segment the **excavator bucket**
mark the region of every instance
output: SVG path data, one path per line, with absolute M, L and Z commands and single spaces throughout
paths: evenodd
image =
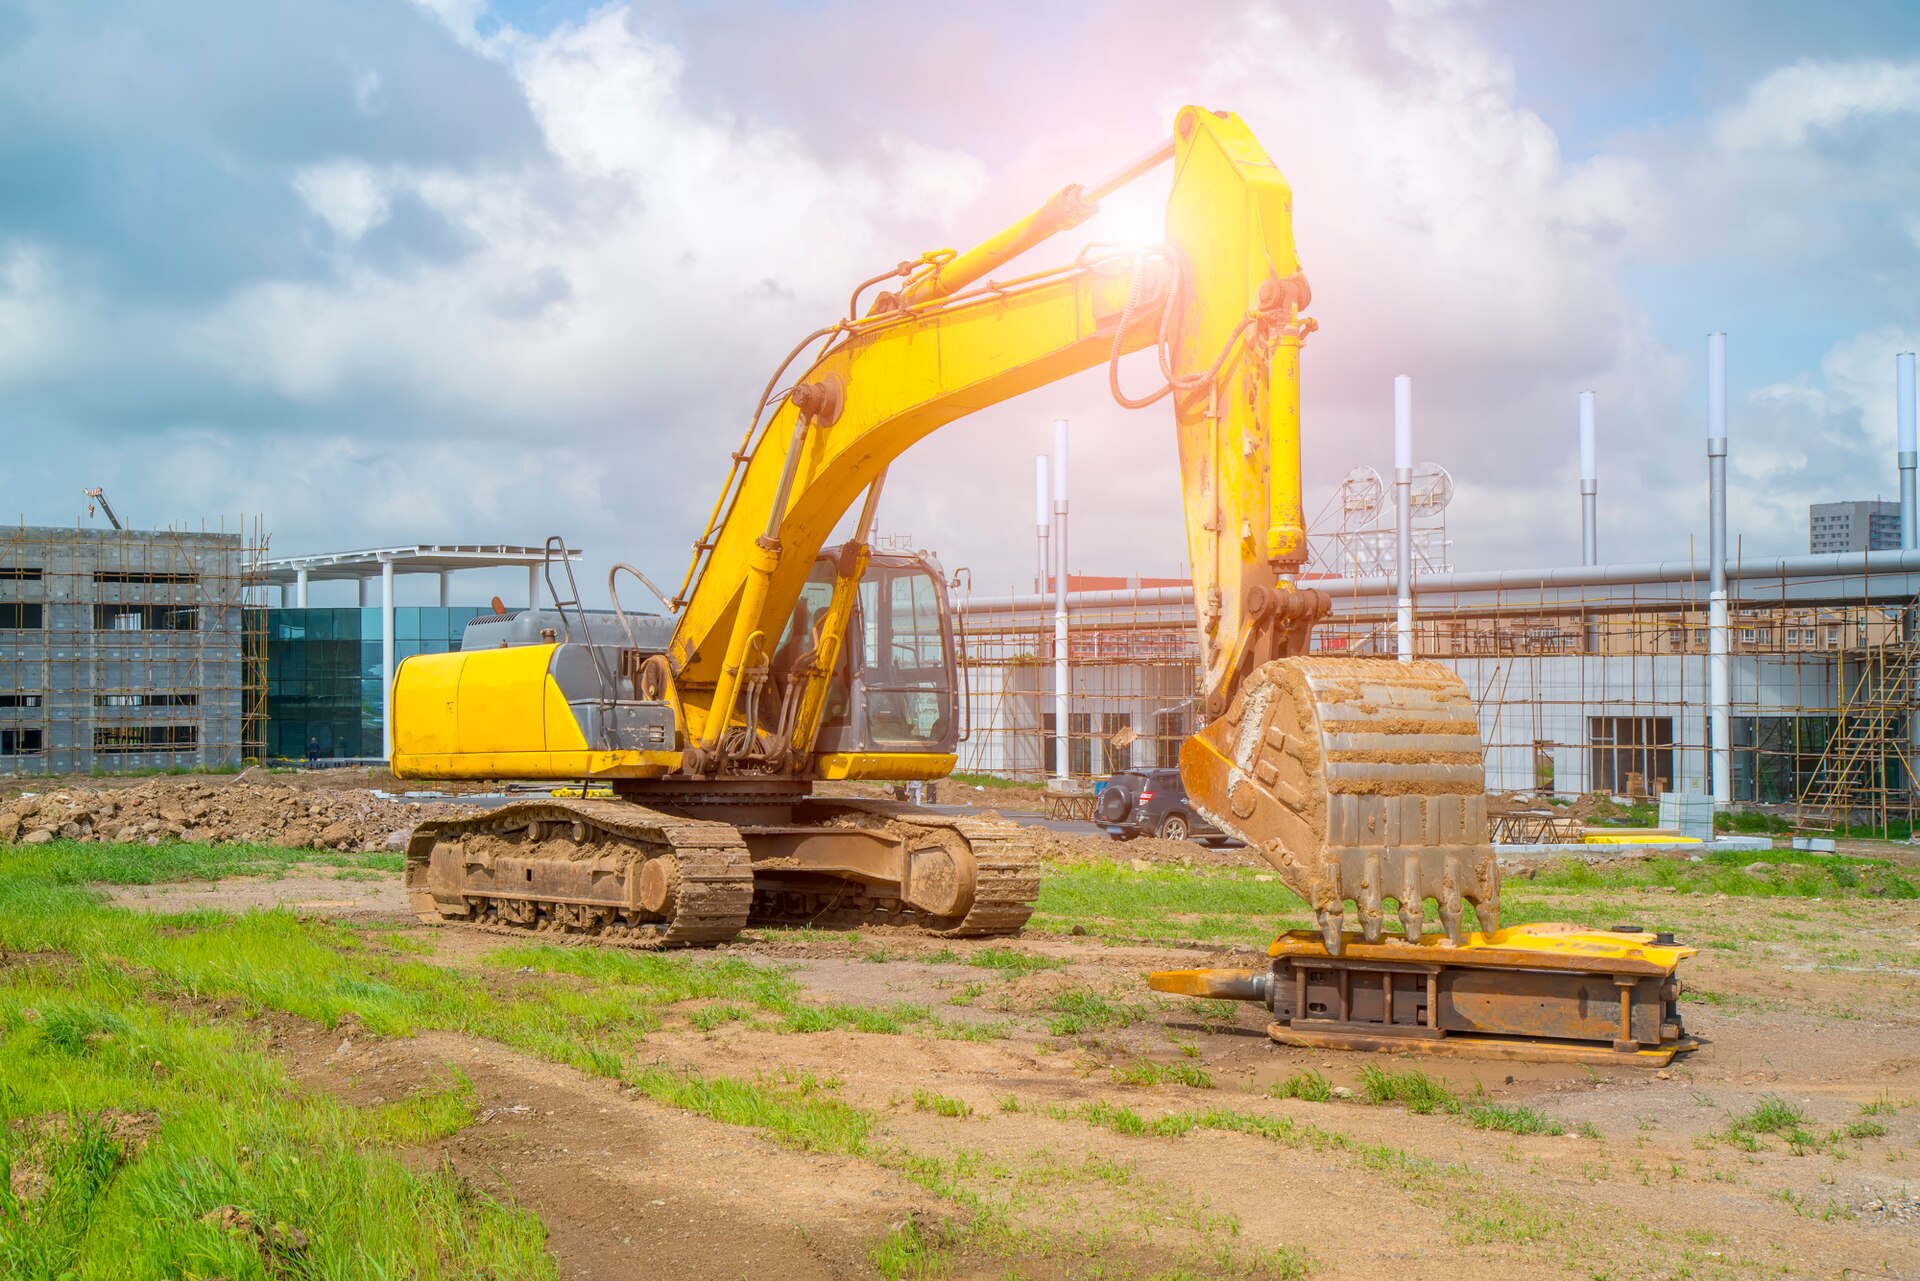
M 1481 1057 L 1662 1064 L 1693 1046 L 1680 1019 L 1677 966 L 1694 952 L 1666 935 L 1626 927 L 1604 932 L 1548 923 L 1499 928 L 1499 868 L 1489 839 L 1481 746 L 1474 706 L 1461 679 L 1437 663 L 1299 656 L 1269 662 L 1252 673 L 1224 715 L 1185 743 L 1181 763 L 1190 801 L 1217 825 L 1249 842 L 1313 908 L 1319 930 L 1282 934 L 1270 948 L 1270 968 L 1167 971 L 1149 976 L 1153 989 L 1184 995 L 1261 1003 L 1275 1015 L 1269 1033 L 1280 1042 L 1319 1048 L 1465 1054 Z M 1402 931 L 1389 936 L 1383 927 L 1387 900 L 1396 903 Z M 1424 932 L 1428 899 L 1437 901 L 1442 932 Z M 1359 930 L 1345 929 L 1347 902 L 1356 907 Z M 1465 929 L 1466 907 L 1473 907 L 1480 929 Z
M 1395 901 L 1404 938 L 1418 939 L 1424 931 L 1427 899 L 1436 901 L 1443 933 L 1457 945 L 1465 938 L 1465 906 L 1473 906 L 1483 932 L 1498 931 L 1499 876 L 1488 828 L 1480 737 L 1474 707 L 1461 679 L 1438 663 L 1300 656 L 1271 661 L 1250 674 L 1225 714 L 1185 743 L 1180 762 L 1190 801 L 1216 825 L 1244 840 L 1278 870 L 1286 884 L 1308 900 L 1328 953 L 1338 956 L 1343 948 L 1346 902 L 1356 906 L 1360 935 L 1369 945 L 1382 940 L 1385 902 Z

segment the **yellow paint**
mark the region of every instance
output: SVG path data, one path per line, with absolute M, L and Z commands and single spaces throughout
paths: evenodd
M 1470 932 L 1460 946 L 1450 945 L 1443 933 L 1424 934 L 1416 945 L 1390 936 L 1380 944 L 1367 944 L 1349 935 L 1342 956 L 1353 959 L 1407 959 L 1416 948 L 1442 953 L 1447 964 L 1503 963 L 1503 955 L 1532 954 L 1578 958 L 1597 970 L 1605 970 L 1609 962 L 1624 962 L 1671 971 L 1679 962 L 1697 954 L 1693 947 L 1657 944 L 1653 933 L 1604 931 L 1557 923 L 1536 923 L 1505 928 L 1494 933 Z M 1324 944 L 1316 931 L 1295 931 L 1280 935 L 1269 947 L 1270 957 L 1325 955 Z
M 1610 831 L 1588 831 L 1583 834 L 1581 843 L 1590 845 L 1703 844 L 1698 838 L 1684 836 L 1677 833 L 1644 829 L 1623 829 Z
M 932 753 L 834 753 L 817 755 L 815 759 L 816 777 L 829 780 L 928 780 L 946 777 L 957 763 L 957 755 Z

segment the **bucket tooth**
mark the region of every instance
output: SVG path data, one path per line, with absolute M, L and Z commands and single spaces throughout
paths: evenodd
M 1337 956 L 1341 954 L 1344 941 L 1343 922 L 1344 912 L 1338 907 L 1331 909 L 1321 909 L 1316 914 L 1317 920 L 1327 951 L 1332 955 Z
M 1405 939 L 1417 941 L 1424 932 L 1425 908 L 1425 894 L 1419 882 L 1417 865 L 1410 861 L 1403 865 L 1402 887 L 1398 899 L 1400 920 Z
M 1380 856 L 1372 855 L 1367 858 L 1356 901 L 1363 939 L 1369 943 L 1378 943 L 1383 935 L 1383 898 L 1381 888 L 1382 872 Z

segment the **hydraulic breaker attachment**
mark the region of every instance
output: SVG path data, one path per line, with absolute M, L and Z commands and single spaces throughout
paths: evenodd
M 1695 1048 L 1680 1017 L 1678 964 L 1696 952 L 1664 935 L 1631 930 L 1599 931 L 1568 925 L 1534 923 L 1492 933 L 1472 933 L 1458 946 L 1439 934 L 1369 943 L 1353 935 L 1336 954 L 1312 930 L 1284 933 L 1270 946 L 1270 968 L 1165 971 L 1148 977 L 1154 990 L 1199 997 L 1257 1002 L 1273 1012 L 1268 1034 L 1279 1042 L 1316 1048 L 1454 1054 L 1471 1057 L 1663 1066 L 1677 1053 Z
M 1445 937 L 1458 944 L 1465 940 L 1465 907 L 1472 904 L 1482 931 L 1498 931 L 1499 874 L 1488 831 L 1481 744 L 1475 711 L 1465 685 L 1453 671 L 1435 663 L 1298 656 L 1267 662 L 1249 675 L 1225 713 L 1183 744 L 1180 766 L 1190 800 L 1211 821 L 1254 847 L 1312 907 L 1326 952 L 1337 957 L 1345 945 L 1345 902 L 1356 903 L 1362 942 L 1378 945 L 1384 934 L 1384 902 L 1394 900 L 1405 938 L 1421 937 L 1429 898 L 1436 901 Z

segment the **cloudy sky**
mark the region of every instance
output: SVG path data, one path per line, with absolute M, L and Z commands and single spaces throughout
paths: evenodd
M 236 0 L 161 7 L 138 0 L 0 0 L 0 510 L 33 524 L 74 522 L 95 484 L 138 525 L 262 515 L 280 555 L 420 541 L 540 542 L 552 531 L 587 549 L 593 578 L 619 558 L 675 582 L 763 380 L 794 340 L 843 309 L 850 284 L 928 247 L 968 245 L 1069 181 L 1094 179 L 1164 136 L 1180 104 L 1241 113 L 1294 184 L 1298 238 L 1322 327 L 1304 354 L 1309 511 L 1354 464 L 1390 464 L 1392 375 L 1415 378 L 1419 454 L 1452 470 L 1454 562 L 1464 568 L 1577 561 L 1575 394 L 1594 388 L 1601 419 L 1602 553 L 1608 560 L 1680 556 L 1704 536 L 1704 336 L 1730 333 L 1735 531 L 1746 554 L 1805 551 L 1807 502 L 1894 494 L 1892 360 L 1920 339 L 1920 11 L 1895 3 L 1459 3 L 1092 4 L 580 3 L 575 0 Z M 1074 422 L 1076 572 L 1177 574 L 1183 556 L 1170 415 L 1115 407 L 1101 372 L 1036 392 L 935 434 L 896 465 L 880 521 L 1000 590 L 1030 578 L 1032 457 L 1062 413 Z M 1164 173 L 1036 262 L 1150 228 Z

